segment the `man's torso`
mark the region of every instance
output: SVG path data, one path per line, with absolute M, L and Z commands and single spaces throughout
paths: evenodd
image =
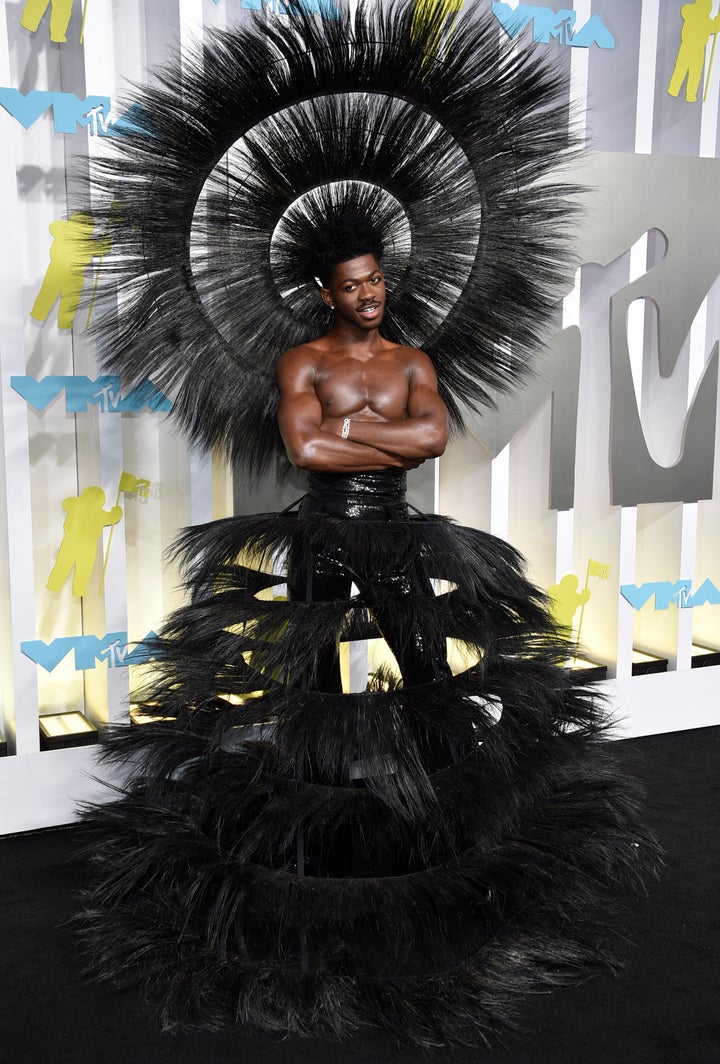
M 369 355 L 356 355 L 318 343 L 307 345 L 309 358 L 313 368 L 313 384 L 325 417 L 360 417 L 366 420 L 398 420 L 406 418 L 413 368 L 420 354 L 417 350 L 385 342 L 386 347 Z

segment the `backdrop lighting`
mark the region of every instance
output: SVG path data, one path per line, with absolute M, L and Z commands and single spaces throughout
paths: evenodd
M 693 643 L 692 648 L 691 667 L 694 668 L 720 665 L 720 649 L 706 646 L 701 644 Z
M 632 676 L 645 675 L 655 673 L 667 672 L 668 666 L 668 659 L 661 657 L 633 648 L 632 653 Z
M 607 679 L 607 666 L 590 658 L 582 656 L 570 658 L 566 667 L 578 675 L 575 677 L 582 682 L 592 682 Z
M 62 749 L 70 747 L 91 745 L 98 742 L 98 730 L 80 711 L 67 711 L 60 713 L 41 715 L 39 719 L 40 739 L 40 749 L 44 751 Z

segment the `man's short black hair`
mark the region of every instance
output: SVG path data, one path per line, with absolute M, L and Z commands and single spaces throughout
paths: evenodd
M 324 287 L 331 283 L 334 269 L 338 264 L 366 254 L 372 254 L 380 263 L 383 253 L 383 243 L 379 230 L 369 221 L 366 213 L 357 211 L 347 210 L 331 217 L 313 233 L 311 245 L 308 252 L 308 267 L 311 275 L 319 279 Z

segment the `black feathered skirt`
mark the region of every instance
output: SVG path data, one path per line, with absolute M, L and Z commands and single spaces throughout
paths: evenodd
M 608 917 L 621 884 L 638 885 L 657 860 L 657 847 L 638 822 L 638 787 L 615 767 L 602 701 L 562 666 L 568 649 L 549 618 L 544 597 L 526 581 L 520 556 L 507 543 L 440 517 L 410 514 L 404 500 L 404 474 L 315 475 L 298 512 L 231 518 L 184 531 L 176 547 L 186 566 L 190 600 L 167 621 L 155 647 L 156 667 L 141 702 L 156 722 L 126 727 L 110 738 L 106 756 L 130 766 L 126 787 L 114 800 L 84 812 L 92 867 L 80 922 L 94 971 L 103 978 L 142 980 L 168 1027 L 215 1027 L 235 1022 L 302 1034 L 346 1034 L 363 1024 L 378 1024 L 419 1045 L 478 1040 L 513 1023 L 521 994 L 573 982 L 614 964 Z M 382 637 L 393 654 L 352 692 L 341 687 L 342 644 Z M 464 666 L 451 670 L 447 651 L 460 649 Z

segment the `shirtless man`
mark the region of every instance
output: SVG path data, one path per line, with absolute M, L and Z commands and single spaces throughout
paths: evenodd
M 358 253 L 329 265 L 321 279 L 320 296 L 334 312 L 333 326 L 326 335 L 283 353 L 278 365 L 279 408 L 278 423 L 290 462 L 311 472 L 311 490 L 318 479 L 320 503 L 310 501 L 309 511 L 362 520 L 404 515 L 403 473 L 444 452 L 447 439 L 447 410 L 438 393 L 434 367 L 425 352 L 390 342 L 379 334 L 387 296 L 378 253 L 358 249 Z M 444 648 L 432 647 L 419 630 L 398 634 L 390 611 L 382 609 L 388 586 L 409 594 L 432 595 L 431 585 L 414 564 L 400 573 L 375 573 L 362 575 L 362 558 L 351 575 L 369 601 L 375 621 L 395 654 L 405 684 L 426 683 L 447 673 Z M 290 564 L 289 591 L 291 598 L 323 601 L 348 597 L 352 578 L 331 558 L 318 558 L 311 576 Z M 323 502 L 321 495 L 354 474 L 366 474 L 369 483 L 371 471 L 387 471 L 387 476 L 376 477 L 367 504 L 361 498 L 353 510 L 344 500 L 334 506 Z M 323 691 L 342 691 L 336 646 L 319 650 L 312 682 Z M 396 494 L 386 512 L 372 508 L 379 481 L 391 481 Z
M 386 298 L 384 275 L 374 254 L 364 253 L 336 265 L 329 276 L 322 278 L 321 298 L 335 312 L 332 330 L 318 339 L 285 352 L 278 364 L 279 407 L 278 422 L 290 462 L 308 470 L 352 472 L 393 468 L 407 470 L 442 454 L 447 442 L 447 411 L 438 393 L 434 367 L 425 352 L 389 342 L 379 334 Z

